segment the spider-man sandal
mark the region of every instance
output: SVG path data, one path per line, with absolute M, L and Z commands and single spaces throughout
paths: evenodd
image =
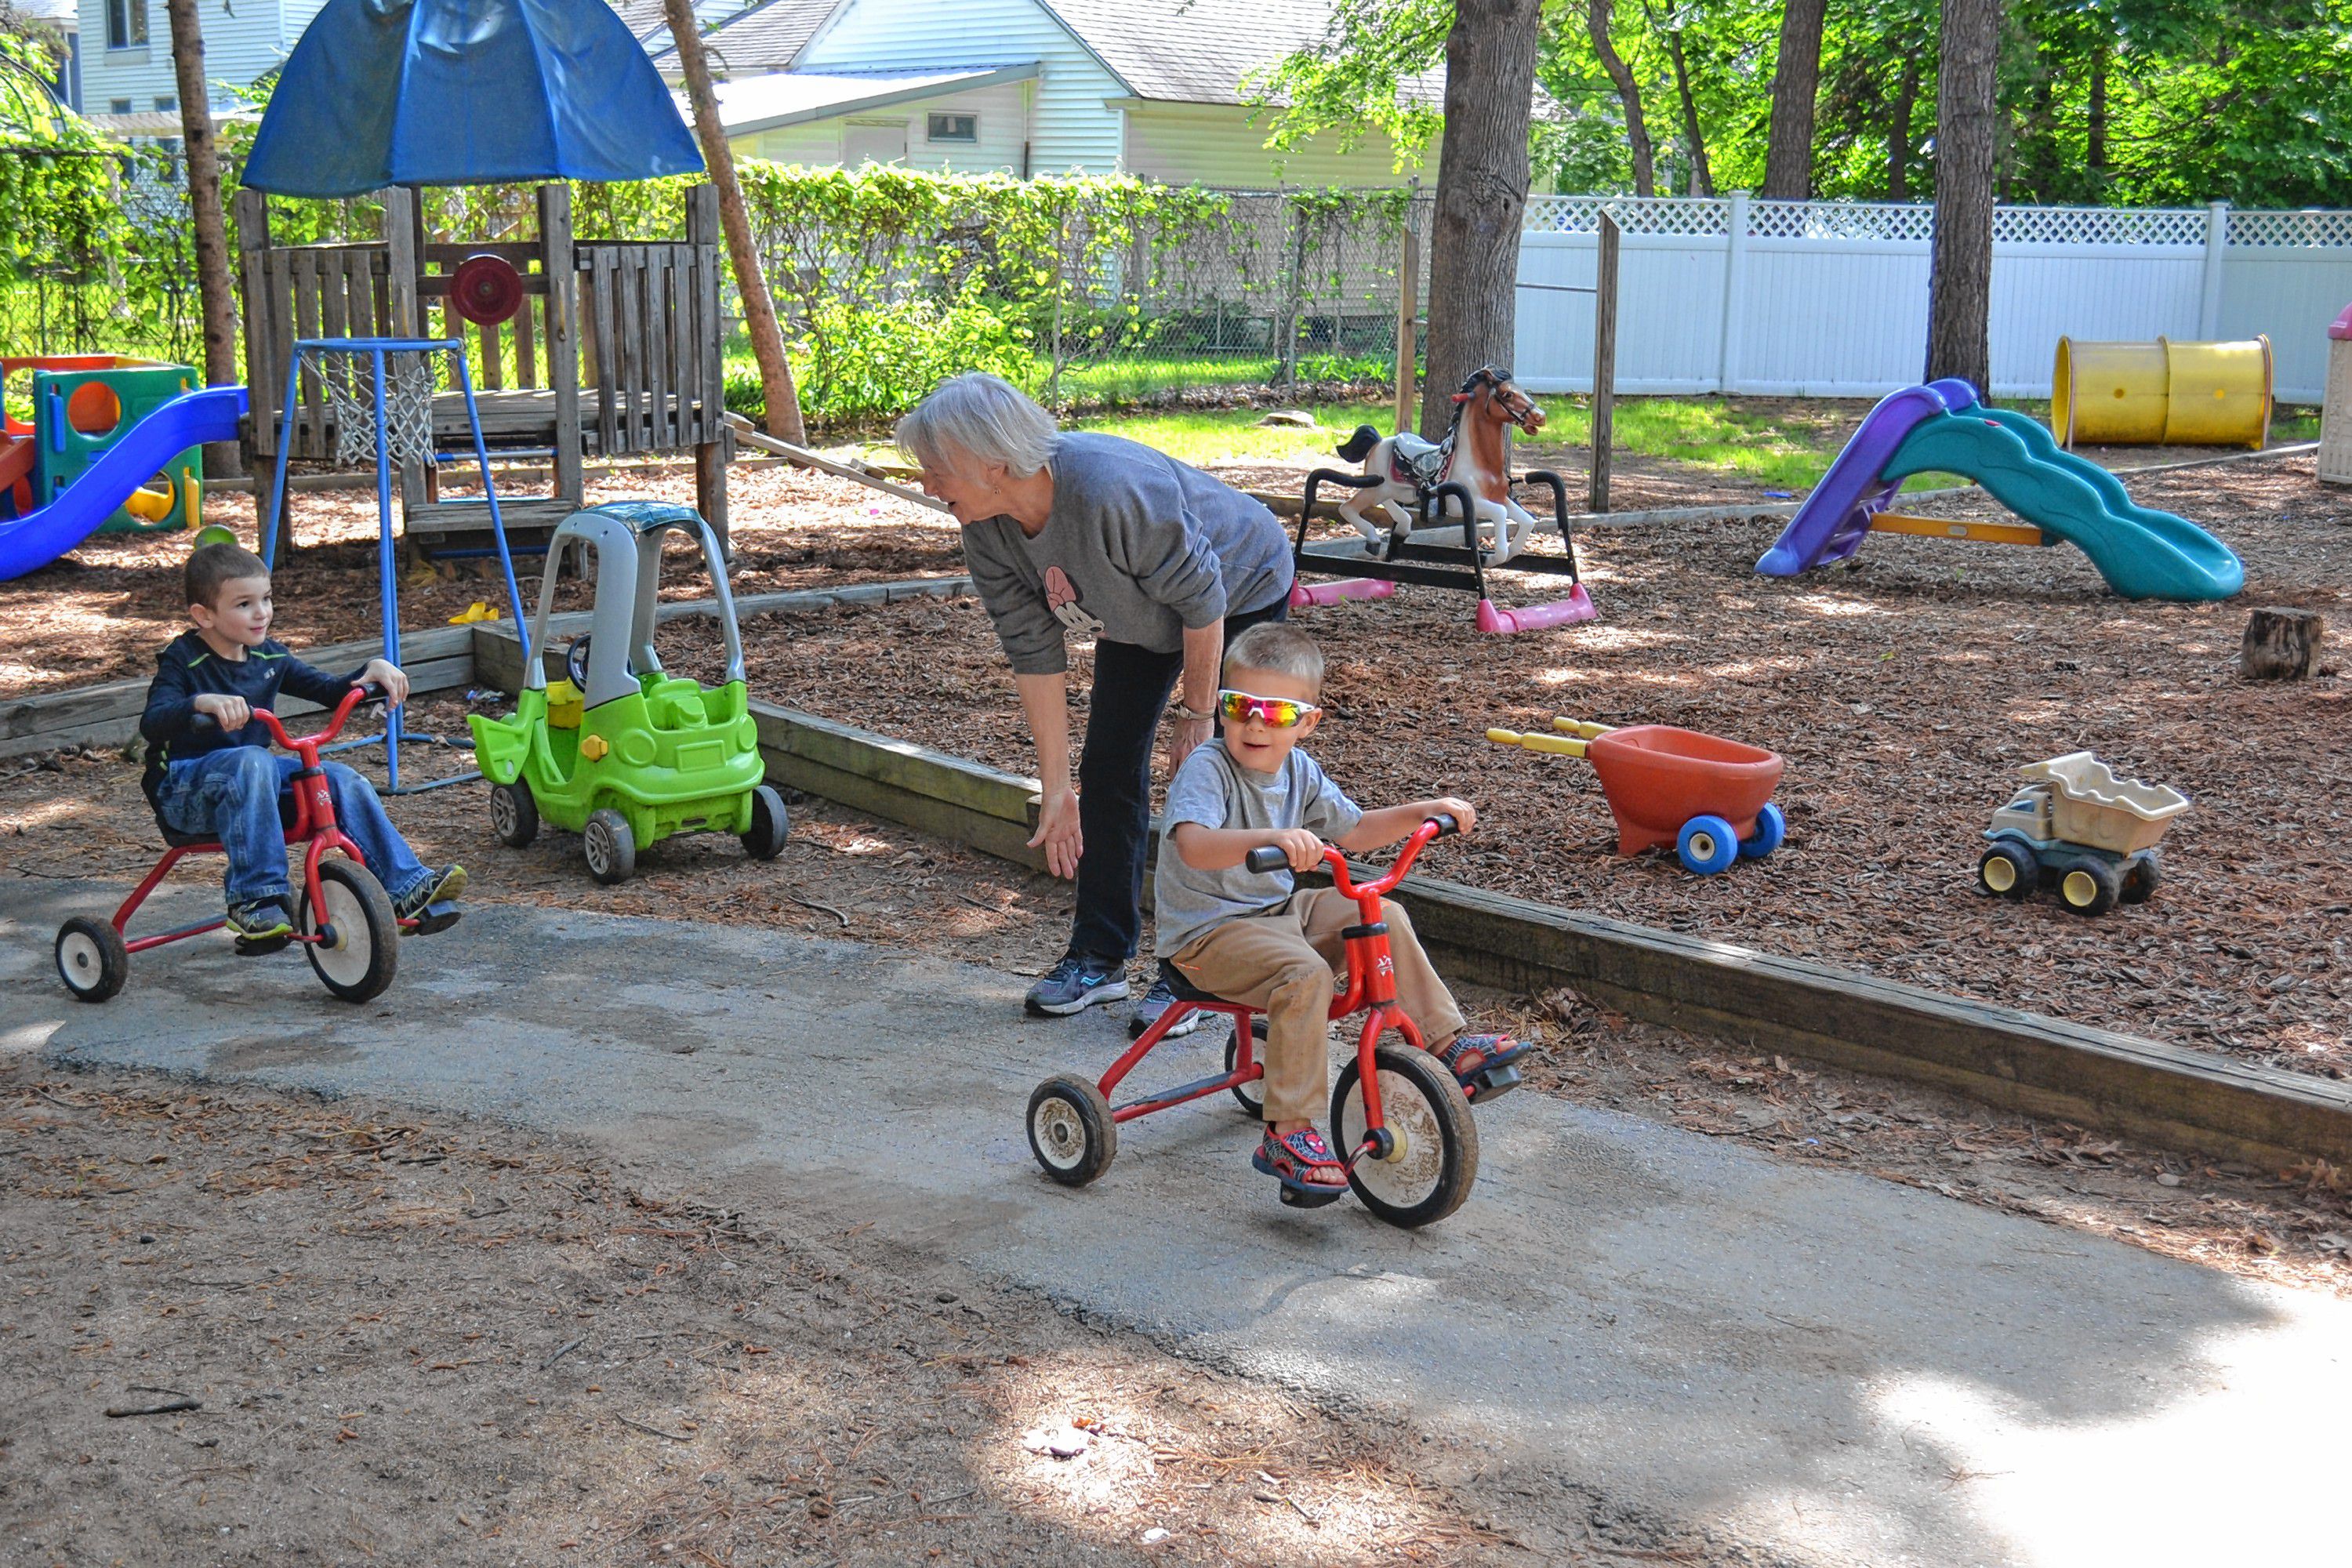
M 1251 1161 L 1256 1170 L 1275 1176 L 1282 1185 L 1282 1202 L 1292 1206 L 1315 1207 L 1335 1201 L 1348 1191 L 1346 1170 L 1321 1136 L 1310 1126 L 1278 1139 L 1269 1126 Z
M 1460 1035 L 1435 1055 L 1459 1082 L 1469 1102 L 1475 1105 L 1497 1098 L 1521 1084 L 1521 1076 L 1515 1063 L 1528 1053 L 1528 1047 L 1507 1037 L 1494 1035 Z

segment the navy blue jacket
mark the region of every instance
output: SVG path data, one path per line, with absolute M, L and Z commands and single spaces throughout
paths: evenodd
M 152 805 L 157 802 L 168 764 L 239 745 L 271 747 L 274 740 L 257 719 L 231 732 L 212 722 L 197 725 L 194 699 L 208 693 L 239 696 L 254 710 L 275 710 L 280 690 L 329 708 L 340 702 L 355 683 L 351 678 L 331 676 L 305 663 L 278 641 L 267 639 L 241 660 L 224 659 L 193 629 L 173 639 L 160 653 L 140 725 L 140 733 L 148 743 L 142 786 Z

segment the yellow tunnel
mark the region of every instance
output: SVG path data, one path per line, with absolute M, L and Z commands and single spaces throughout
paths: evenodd
M 2150 444 L 2242 446 L 2258 449 L 2265 445 L 2272 404 L 2271 349 L 2266 337 L 2237 342 L 2175 342 L 2162 336 L 2152 342 L 2090 342 L 2060 337 L 2056 351 L 2050 426 L 2061 445 Z

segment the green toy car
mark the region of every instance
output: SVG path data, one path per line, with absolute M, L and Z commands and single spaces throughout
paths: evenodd
M 529 636 L 525 686 L 510 718 L 469 717 L 478 767 L 492 783 L 492 826 L 502 842 L 518 848 L 532 843 L 542 821 L 582 835 L 588 870 L 599 883 L 614 884 L 632 876 L 638 849 L 677 833 L 697 829 L 736 833 L 754 859 L 772 859 L 787 841 L 788 819 L 781 795 L 764 783 L 756 724 L 750 713 L 740 634 L 719 543 L 708 523 L 689 507 L 650 501 L 624 501 L 583 508 L 558 526 L 549 544 L 547 571 Z M 653 648 L 662 534 L 673 528 L 698 537 L 719 612 L 728 659 L 725 682 L 713 689 L 666 674 Z M 592 631 L 569 644 L 564 660 L 568 680 L 548 681 L 544 643 L 562 553 L 575 543 L 595 552 Z

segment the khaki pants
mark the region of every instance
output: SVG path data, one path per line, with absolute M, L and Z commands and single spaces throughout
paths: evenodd
M 1299 890 L 1280 909 L 1222 921 L 1179 951 L 1171 962 L 1193 986 L 1226 1000 L 1257 1008 L 1267 1014 L 1264 1117 L 1268 1121 L 1318 1121 L 1327 1110 L 1329 1009 L 1335 992 L 1335 976 L 1347 959 L 1341 931 L 1360 920 L 1359 905 L 1332 889 Z M 1398 905 L 1383 900 L 1381 919 L 1388 926 L 1397 1001 L 1433 1051 L 1449 1043 L 1464 1028 L 1463 1016 L 1417 942 L 1408 916 Z

